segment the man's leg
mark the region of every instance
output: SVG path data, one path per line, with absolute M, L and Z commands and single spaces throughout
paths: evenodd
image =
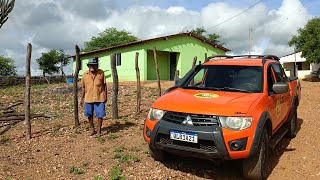
M 91 132 L 91 136 L 92 135 L 96 134 L 96 132 L 94 128 L 93 115 L 94 106 L 93 103 L 85 103 L 84 106 L 84 112 L 86 117 L 88 117 L 88 120 L 92 130 Z
M 98 126 L 99 124 L 98 130 L 98 134 L 101 135 L 102 122 L 104 117 L 106 116 L 105 107 L 105 103 L 101 102 L 102 103 L 98 102 L 100 103 L 95 103 L 94 107 L 96 115 L 96 116 L 98 119 Z

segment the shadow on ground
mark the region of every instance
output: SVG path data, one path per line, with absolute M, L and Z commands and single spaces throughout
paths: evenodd
M 241 160 L 223 161 L 218 160 L 216 161 L 210 161 L 193 158 L 177 157 L 170 156 L 170 160 L 164 163 L 165 166 L 171 169 L 184 172 L 186 173 L 190 173 L 194 175 L 202 178 L 211 179 L 243 179 L 242 177 Z M 294 151 L 294 148 L 287 148 L 290 143 L 291 139 L 287 138 L 283 138 L 271 152 L 268 164 L 268 176 L 269 176 L 278 163 L 280 158 L 285 152 L 290 151 Z M 303 120 L 298 117 L 298 132 L 300 131 Z

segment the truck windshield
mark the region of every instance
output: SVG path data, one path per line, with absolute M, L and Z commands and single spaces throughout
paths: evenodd
M 241 92 L 250 93 L 255 93 L 262 92 L 262 67 L 256 66 L 241 66 L 211 65 L 209 66 L 203 66 L 199 71 L 195 72 L 193 76 L 188 80 L 187 80 L 185 84 L 182 88 L 191 89 L 203 89 L 223 91 Z

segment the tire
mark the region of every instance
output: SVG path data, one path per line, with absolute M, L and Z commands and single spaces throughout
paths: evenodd
M 264 128 L 260 138 L 259 147 L 258 145 L 258 150 L 255 155 L 249 158 L 243 160 L 242 168 L 243 170 L 243 176 L 248 179 L 263 179 L 263 180 L 267 178 L 267 161 L 269 152 L 269 148 L 268 144 L 269 138 L 268 133 L 266 128 Z
M 295 138 L 297 134 L 298 129 L 297 120 L 297 108 L 295 108 L 292 115 L 291 114 L 290 121 L 289 119 L 287 126 L 288 124 L 288 131 L 286 135 L 286 137 L 291 138 Z
M 162 150 L 153 148 L 149 146 L 149 152 L 152 158 L 153 158 L 157 161 L 165 161 L 166 159 L 166 155 L 168 154 L 163 151 Z

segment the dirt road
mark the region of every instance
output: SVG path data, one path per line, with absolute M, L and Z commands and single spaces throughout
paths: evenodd
M 111 120 L 110 115 L 104 123 L 103 136 L 99 138 L 89 136 L 88 125 L 81 115 L 81 128 L 73 129 L 72 93 L 63 90 L 71 87 L 64 84 L 34 87 L 32 91 L 32 112 L 46 113 L 56 115 L 50 119 L 37 119 L 32 122 L 34 137 L 31 141 L 26 141 L 23 135 L 25 127 L 22 122 L 0 137 L 0 179 L 105 179 L 126 177 L 126 179 L 240 179 L 239 161 L 230 161 L 222 163 L 217 163 L 189 158 L 181 158 L 175 157 L 171 160 L 163 164 L 155 161 L 151 158 L 147 150 L 147 146 L 142 137 L 143 122 L 150 106 L 156 98 L 157 90 L 153 88 L 153 84 L 145 83 L 143 90 L 142 113 L 138 116 L 134 115 L 135 105 L 135 89 L 134 84 L 122 85 L 120 89 L 120 120 Z M 273 152 L 270 162 L 269 179 L 320 179 L 320 139 L 320 82 L 302 82 L 302 99 L 298 110 L 299 124 L 300 129 L 295 139 L 283 139 Z M 23 99 L 23 87 L 15 87 L 0 90 L 0 105 L 3 106 L 7 103 Z M 19 107 L 18 111 L 23 111 L 23 107 Z M 110 104 L 107 111 L 110 112 Z

